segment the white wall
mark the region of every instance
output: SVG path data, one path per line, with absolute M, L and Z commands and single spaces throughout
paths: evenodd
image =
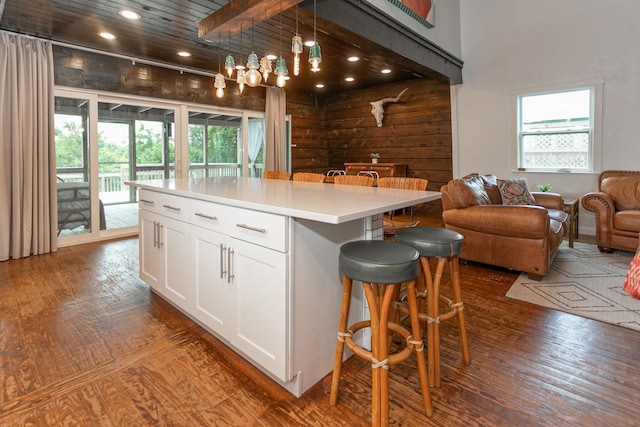
M 455 88 L 453 117 L 456 129 L 454 174 L 458 177 L 473 172 L 492 173 L 500 177 L 525 176 L 530 184 L 550 183 L 555 191 L 568 196 L 578 197 L 597 189 L 597 174 L 545 174 L 512 171 L 516 133 L 512 128 L 513 109 L 510 95 L 517 90 L 604 78 L 602 142 L 602 169 L 640 170 L 640 0 L 620 0 L 613 2 L 598 0 L 539 0 L 535 1 L 507 0 L 460 0 L 460 18 L 463 67 L 463 84 Z M 595 222 L 593 214 L 580 209 L 580 233 L 595 235 Z

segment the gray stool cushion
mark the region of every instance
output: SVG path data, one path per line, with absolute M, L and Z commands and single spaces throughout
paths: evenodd
M 454 231 L 435 227 L 415 227 L 413 228 L 406 228 L 395 232 L 395 242 L 405 244 L 413 247 L 420 252 L 420 255 L 426 257 L 444 257 L 457 256 L 462 252 L 464 236 Z
M 415 279 L 419 272 L 419 254 L 413 247 L 397 243 L 379 240 L 352 241 L 341 246 L 339 258 L 339 273 L 352 279 L 370 283 L 383 284 L 399 283 Z

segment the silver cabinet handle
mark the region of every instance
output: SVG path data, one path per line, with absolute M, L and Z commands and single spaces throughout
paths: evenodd
M 157 221 L 153 221 L 154 228 L 153 231 L 154 247 L 158 247 L 158 225 Z
M 241 228 L 262 233 L 266 233 L 267 231 L 266 229 L 262 228 L 258 228 L 254 227 L 244 224 L 236 224 L 236 226 Z
M 224 260 L 224 255 L 227 249 L 225 245 L 221 243 L 219 247 L 220 249 L 220 279 L 224 278 L 224 277 L 227 272 L 225 269 Z
M 142 202 L 153 205 L 155 202 L 156 201 L 144 199 L 139 199 L 140 202 Z
M 215 221 L 219 220 L 218 219 L 217 217 L 208 215 L 200 212 L 196 212 L 195 215 L 204 218 L 209 219 Z
M 175 211 L 179 212 L 180 210 L 181 212 L 181 208 L 169 205 L 163 204 L 162 206 L 165 208 Z
M 158 248 L 163 248 L 161 247 L 165 244 L 164 243 L 162 240 L 162 231 L 164 227 L 159 221 L 158 223 Z
M 230 284 L 235 276 L 233 272 L 233 256 L 235 252 L 232 248 L 229 248 L 228 253 L 228 276 L 227 280 Z

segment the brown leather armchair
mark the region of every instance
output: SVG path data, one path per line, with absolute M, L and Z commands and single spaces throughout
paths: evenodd
M 601 252 L 610 252 L 616 249 L 631 251 L 636 251 L 638 244 L 638 236 L 640 232 L 640 171 L 611 171 L 603 171 L 598 177 L 598 191 L 585 194 L 581 199 L 581 203 L 584 209 L 595 213 L 596 221 L 596 242 Z
M 464 236 L 464 248 L 459 258 L 482 263 L 527 272 L 530 279 L 539 281 L 547 274 L 568 226 L 568 216 L 563 210 L 563 199 L 559 194 L 546 192 L 531 192 L 537 205 L 521 205 L 511 206 L 503 205 L 496 177 L 474 174 L 463 178 L 452 180 L 446 185 L 441 187 L 443 210 L 443 220 L 446 228 L 457 231 Z

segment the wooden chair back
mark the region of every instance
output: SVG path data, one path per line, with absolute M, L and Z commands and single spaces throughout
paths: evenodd
M 325 175 L 318 173 L 298 172 L 293 174 L 293 181 L 297 181 L 314 182 L 323 183 L 325 180 Z
M 374 180 L 373 176 L 357 175 L 339 175 L 334 177 L 334 184 L 339 185 L 345 185 L 368 186 L 373 186 Z
M 426 191 L 428 183 L 428 180 L 419 178 L 399 177 L 384 177 L 378 179 L 377 186 L 383 188 L 392 188 L 412 190 L 417 190 Z
M 289 180 L 291 176 L 291 173 L 284 171 L 265 170 L 262 175 L 263 179 L 272 179 L 285 180 Z

